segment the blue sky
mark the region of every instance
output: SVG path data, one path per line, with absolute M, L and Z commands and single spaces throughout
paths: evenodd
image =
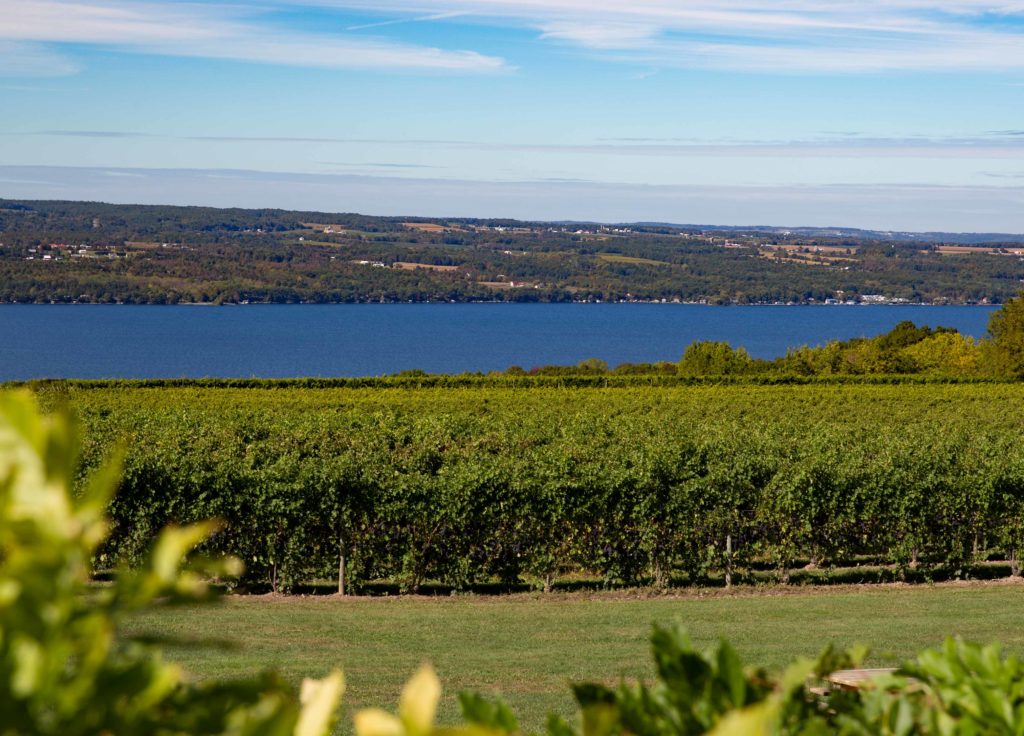
M 179 2 L 172 0 L 0 0 L 0 196 L 355 210 L 369 213 L 786 225 L 840 225 L 892 229 L 1024 232 L 1024 1 L 822 0 L 374 0 Z

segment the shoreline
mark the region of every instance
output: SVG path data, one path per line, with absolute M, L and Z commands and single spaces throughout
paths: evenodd
M 706 301 L 677 301 L 655 300 L 579 301 L 563 302 L 547 301 L 525 302 L 500 300 L 486 301 L 482 300 L 460 301 L 412 301 L 299 302 L 179 302 L 172 304 L 160 303 L 112 302 L 101 303 L 91 302 L 0 302 L 0 307 L 52 307 L 56 306 L 101 307 L 236 307 L 268 306 L 281 307 L 316 306 L 328 307 L 349 306 L 444 306 L 507 305 L 519 307 L 587 305 L 591 306 L 628 305 L 676 307 L 680 306 L 719 307 L 891 307 L 977 307 L 991 309 L 1001 306 L 999 302 L 919 302 L 893 301 L 847 302 L 762 302 L 713 304 Z

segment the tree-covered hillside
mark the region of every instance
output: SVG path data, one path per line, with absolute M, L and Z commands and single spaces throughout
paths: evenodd
M 705 301 L 713 303 L 774 303 L 838 301 L 959 303 L 1000 302 L 1017 293 L 1024 278 L 1024 247 L 1012 242 L 966 245 L 950 235 L 945 241 L 882 239 L 878 234 L 840 231 L 743 231 L 663 225 L 602 225 L 454 219 L 390 218 L 333 213 L 119 205 L 76 202 L 0 202 L 0 302 L 164 303 L 478 301 Z

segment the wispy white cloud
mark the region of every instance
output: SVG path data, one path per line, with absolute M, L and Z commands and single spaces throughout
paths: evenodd
M 414 69 L 456 72 L 494 72 L 510 68 L 505 60 L 478 50 L 443 49 L 385 39 L 388 28 L 404 23 L 455 22 L 494 23 L 535 30 L 540 41 L 574 47 L 609 61 L 622 61 L 658 68 L 675 67 L 767 72 L 822 73 L 955 70 L 1024 70 L 1024 0 L 588 0 L 266 0 L 253 4 L 221 0 L 201 3 L 172 0 L 3 0 L 0 42 L 30 44 L 18 62 L 0 65 L 0 73 L 68 74 L 74 71 L 74 63 L 39 44 L 96 44 L 135 52 L 225 59 L 281 65 L 346 69 Z M 280 25 L 268 11 L 284 6 L 320 6 L 371 13 L 383 20 L 352 25 L 336 33 L 299 31 Z M 11 57 L 0 49 L 0 60 Z
M 538 30 L 541 39 L 605 53 L 604 58 L 661 66 L 773 72 L 830 73 L 896 70 L 980 70 L 1024 68 L 1024 2 L 1017 0 L 639 0 L 619 0 L 292 0 L 303 3 L 391 13 L 419 14 L 427 11 L 471 14 L 482 22 L 510 23 Z
M 638 72 L 633 74 L 631 78 L 640 81 L 650 78 L 657 75 L 660 70 L 658 69 L 649 69 L 649 70 Z
M 0 30 L 0 44 L 15 44 L 35 52 L 38 57 L 21 63 L 71 74 L 75 68 L 68 62 L 63 66 L 56 62 L 60 57 L 40 44 L 93 44 L 137 53 L 222 59 L 280 65 L 342 69 L 418 70 L 473 73 L 502 71 L 509 68 L 503 59 L 469 50 L 450 50 L 340 33 L 314 33 L 294 31 L 274 25 L 261 10 L 245 5 L 222 3 L 181 3 L 170 0 L 95 0 L 86 3 L 67 0 L 2 0 Z M 0 46 L 0 59 L 6 58 Z
M 576 23 L 568 21 L 555 21 L 542 26 L 542 39 L 551 39 L 570 42 L 590 49 L 628 49 L 647 45 L 655 39 L 659 32 L 656 26 L 637 24 L 604 24 Z
M 70 75 L 79 71 L 78 65 L 68 58 L 39 44 L 4 40 L 0 29 L 0 77 L 49 77 Z
M 822 38 L 812 42 L 791 44 L 724 41 L 713 42 L 665 41 L 645 52 L 660 60 L 670 56 L 683 64 L 733 70 L 756 70 L 794 72 L 811 71 L 819 73 L 906 71 L 956 71 L 1009 70 L 1024 67 L 1024 33 L 993 32 L 949 29 L 931 34 L 892 38 L 887 36 L 872 38 Z

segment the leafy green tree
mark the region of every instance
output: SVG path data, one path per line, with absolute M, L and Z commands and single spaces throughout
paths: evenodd
M 993 348 L 993 357 L 997 363 L 997 371 L 1016 379 L 1024 379 L 1024 295 L 1007 300 L 1000 310 L 992 314 L 989 321 L 988 328 Z
M 681 375 L 696 376 L 709 376 L 740 375 L 753 372 L 757 367 L 757 362 L 741 347 L 734 349 L 726 342 L 703 341 L 693 343 L 687 347 L 677 368 Z
M 901 353 L 909 358 L 919 371 L 941 375 L 973 375 L 978 369 L 982 353 L 979 346 L 973 338 L 953 332 L 943 332 L 934 334 L 901 350 Z
M 880 349 L 884 351 L 893 351 L 913 345 L 931 336 L 933 332 L 928 326 L 917 327 L 913 321 L 903 320 L 887 333 L 878 337 L 875 341 Z M 944 328 L 938 328 L 938 331 L 948 331 Z
M 609 367 L 606 361 L 596 358 L 588 358 L 579 362 L 577 366 L 583 373 L 604 374 L 608 372 Z

